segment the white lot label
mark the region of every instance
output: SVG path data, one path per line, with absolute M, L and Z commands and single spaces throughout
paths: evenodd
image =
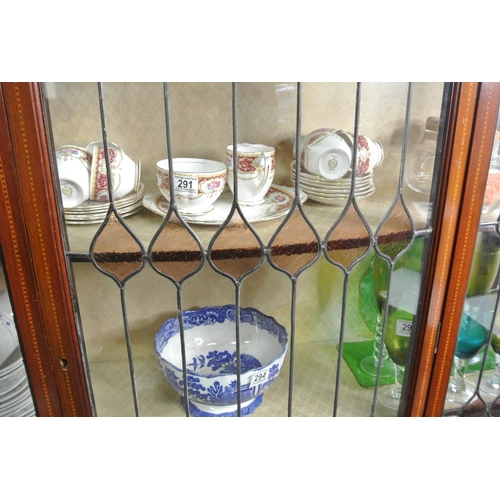
M 174 181 L 175 191 L 185 193 L 194 194 L 198 194 L 198 179 L 196 178 L 188 177 L 176 174 L 174 174 Z
M 397 321 L 396 330 L 396 334 L 400 336 L 409 337 L 410 337 L 411 333 L 412 326 L 412 322 L 398 319 Z
M 252 387 L 260 384 L 266 381 L 267 381 L 269 374 L 269 369 L 266 369 L 255 374 L 252 378 L 250 383 L 250 387 Z

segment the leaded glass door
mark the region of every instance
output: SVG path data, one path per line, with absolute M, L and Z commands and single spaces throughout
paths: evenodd
M 225 393 L 236 387 L 236 401 L 226 414 L 262 416 L 358 416 L 403 414 L 413 390 L 419 346 L 417 335 L 427 272 L 435 241 L 434 216 L 446 203 L 441 200 L 445 146 L 449 141 L 453 91 L 458 87 L 447 84 L 228 83 L 118 84 L 45 83 L 55 183 L 71 278 L 74 283 L 77 317 L 81 327 L 81 349 L 88 376 L 89 397 L 96 415 L 176 416 L 211 413 L 209 408 L 184 404 L 194 392 L 203 395 L 208 406 L 220 407 Z M 170 186 L 189 177 L 174 171 L 174 159 L 193 158 L 231 165 L 230 154 L 243 143 L 263 151 L 271 150 L 272 185 L 260 205 L 249 206 L 239 202 L 240 189 L 225 189 L 209 214 L 188 214 L 167 201 L 159 189 L 156 164 L 170 157 L 165 174 Z M 99 198 L 68 205 L 68 187 L 60 162 L 86 153 L 104 177 L 112 177 L 116 154 L 127 154 L 138 177 L 129 193 L 117 196 L 107 185 L 101 192 L 111 203 Z M 224 369 L 234 375 L 228 386 L 203 383 L 199 366 L 209 358 L 222 358 L 217 350 L 193 355 L 191 329 L 199 310 L 208 307 L 231 319 L 225 338 L 231 338 L 230 360 Z M 269 367 L 247 350 L 247 326 L 263 331 L 271 316 L 286 333 L 279 336 L 284 352 L 282 367 L 274 356 Z M 175 380 L 159 369 L 153 342 L 166 320 L 175 321 L 181 311 L 188 314 L 174 331 L 179 340 Z M 248 400 L 247 392 L 260 397 L 258 376 L 270 381 L 261 401 Z M 349 165 L 338 178 L 327 178 L 342 161 L 341 144 Z M 250 361 L 256 378 L 249 381 L 246 374 Z M 380 405 L 386 392 L 392 401 Z

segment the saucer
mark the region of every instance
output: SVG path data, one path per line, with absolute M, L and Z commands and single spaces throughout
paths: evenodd
M 308 193 L 308 198 L 314 201 L 325 204 L 330 205 L 335 205 L 341 202 L 343 203 L 350 197 L 347 195 L 339 195 L 335 197 L 326 197 L 311 193 Z M 375 191 L 375 186 L 368 191 L 362 194 L 354 194 L 354 199 L 362 199 L 371 196 Z
M 342 177 L 337 179 L 328 179 L 322 176 L 309 173 L 303 169 L 299 169 L 299 175 L 302 180 L 306 180 L 312 182 L 319 182 L 331 186 L 335 186 L 343 184 L 347 184 L 350 185 L 352 181 L 352 170 Z M 360 175 L 356 174 L 355 177 L 355 183 L 362 182 L 362 181 L 373 177 L 373 172 Z M 290 171 L 291 175 L 296 175 L 296 162 L 292 161 L 290 165 Z
M 301 186 L 307 194 L 314 194 L 328 198 L 328 197 L 332 197 L 336 198 L 341 197 L 348 197 L 351 192 L 350 188 L 346 189 L 330 190 L 323 189 L 306 186 Z M 374 184 L 360 188 L 356 187 L 353 191 L 355 197 L 369 193 L 373 192 L 375 186 Z
M 240 206 L 244 215 L 250 223 L 270 220 L 284 216 L 287 214 L 294 200 L 294 192 L 293 188 L 282 186 L 272 185 L 264 199 L 264 203 L 254 206 Z M 214 210 L 206 214 L 194 215 L 181 215 L 184 221 L 192 224 L 213 225 L 220 225 L 225 221 L 231 209 L 233 202 L 233 196 L 229 191 L 221 195 L 214 204 Z M 142 202 L 144 207 L 159 215 L 166 216 L 169 206 L 168 201 L 159 193 L 146 193 Z M 308 199 L 307 195 L 301 191 L 300 194 L 300 202 L 303 203 Z
M 86 224 L 101 223 L 107 214 L 109 206 L 109 202 L 105 201 L 100 201 L 88 200 L 78 206 L 70 209 L 64 209 L 65 220 L 67 224 Z M 120 216 L 125 217 L 135 214 L 142 209 L 142 200 L 144 193 L 144 184 L 140 183 L 137 191 L 134 191 L 121 198 L 115 199 L 115 206 Z
M 299 175 L 301 185 L 309 186 L 319 188 L 331 190 L 342 189 L 350 189 L 352 183 L 350 180 L 346 182 L 344 181 L 340 182 L 332 181 L 321 180 L 320 178 L 313 180 L 307 178 L 302 174 Z M 355 188 L 367 186 L 373 183 L 373 174 L 368 174 L 362 178 L 358 177 L 355 178 Z M 291 173 L 291 178 L 294 183 L 295 180 L 295 173 L 293 170 Z

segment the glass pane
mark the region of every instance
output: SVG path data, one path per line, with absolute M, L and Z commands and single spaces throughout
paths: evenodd
M 305 83 L 173 83 L 165 86 L 159 83 L 46 83 L 62 203 L 96 410 L 98 416 L 167 416 L 229 414 L 260 416 L 349 416 L 394 415 L 397 411 L 376 402 L 384 387 L 394 386 L 396 369 L 383 343 L 396 334 L 408 340 L 417 303 L 401 319 L 382 307 L 375 290 L 374 271 L 378 257 L 385 261 L 394 288 L 402 274 L 414 284 L 414 248 L 432 236 L 429 220 L 437 144 L 435 117 L 441 117 L 443 83 Z M 100 229 L 110 208 L 122 221 Z M 205 370 L 232 378 L 228 382 L 206 376 Z M 174 358 L 162 360 L 172 338 Z M 219 325 L 223 338 L 217 337 L 211 323 Z M 402 321 L 410 331 L 393 331 Z M 73 185 L 87 182 L 89 188 L 71 189 Z M 409 302 L 419 296 L 418 281 Z M 261 351 L 275 353 L 270 359 L 262 357 Z M 403 365 L 404 352 L 395 361 Z M 225 171 L 221 182 L 218 167 Z

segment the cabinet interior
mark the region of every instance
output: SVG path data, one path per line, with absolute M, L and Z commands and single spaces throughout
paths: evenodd
M 349 273 L 347 296 L 343 297 L 344 272 L 322 256 L 297 278 L 295 326 L 295 357 L 293 381 L 293 416 L 332 416 L 343 300 L 345 304 L 344 343 L 374 340 L 360 310 L 359 285 L 373 255 L 372 249 Z M 97 416 L 133 416 L 134 410 L 119 288 L 113 280 L 99 272 L 86 257 L 99 224 L 68 225 L 66 231 L 84 342 Z M 154 336 L 164 321 L 177 313 L 177 288 L 148 265 L 123 286 L 131 341 L 140 411 L 142 416 L 184 416 L 184 411 L 177 396 L 158 368 L 153 347 Z M 398 212 L 386 223 L 382 224 L 397 194 L 402 155 L 408 85 L 404 83 L 367 83 L 362 86 L 359 132 L 381 143 L 384 149 L 384 161 L 374 172 L 375 193 L 356 202 L 373 234 L 382 225 L 381 240 L 412 229 L 405 214 Z M 158 193 L 154 165 L 167 157 L 164 92 L 162 83 L 104 83 L 103 88 L 108 140 L 118 145 L 134 160 L 142 163 L 141 181 L 147 193 Z M 231 115 L 231 83 L 176 83 L 169 84 L 172 157 L 203 158 L 224 161 L 226 147 L 233 142 Z M 276 152 L 276 171 L 273 184 L 294 188 L 290 173 L 296 131 L 297 87 L 296 83 L 242 83 L 237 85 L 237 142 L 259 143 L 274 147 Z M 96 83 L 46 83 L 45 87 L 55 149 L 68 144 L 85 147 L 89 142 L 103 140 Z M 325 127 L 353 132 L 355 120 L 356 83 L 304 83 L 302 88 L 301 135 Z M 258 269 L 243 280 L 241 287 L 241 307 L 254 307 L 274 317 L 290 331 L 292 288 L 290 278 L 265 261 Z M 235 303 L 235 285 L 205 263 L 203 269 L 182 284 L 182 305 L 185 310 Z M 409 152 L 421 139 L 428 116 L 440 116 L 443 91 L 443 83 L 415 83 L 413 91 L 408 142 Z M 373 403 L 373 388 L 362 388 L 344 361 L 340 374 L 338 416 L 369 416 Z M 275 384 L 266 392 L 263 403 L 252 416 L 286 416 L 289 390 L 288 361 Z M 329 206 L 308 199 L 302 208 L 322 240 L 343 213 L 347 200 Z M 161 223 L 162 217 L 144 208 L 139 213 L 123 219 L 147 249 Z M 403 184 L 404 197 L 416 231 L 428 230 L 431 204 L 428 196 L 413 191 Z M 340 226 L 339 241 L 345 244 L 343 251 L 346 256 L 371 242 L 362 236 L 367 233 L 355 214 L 349 213 L 353 223 Z M 277 219 L 253 223 L 253 227 L 266 246 L 285 219 Z M 206 249 L 219 227 L 193 224 L 192 228 Z M 285 243 L 290 251 L 290 260 L 302 258 L 304 252 L 294 249 L 303 236 L 300 232 L 291 230 Z M 243 230 L 225 243 L 230 251 L 238 248 Z M 390 411 L 377 406 L 376 415 L 394 415 Z

